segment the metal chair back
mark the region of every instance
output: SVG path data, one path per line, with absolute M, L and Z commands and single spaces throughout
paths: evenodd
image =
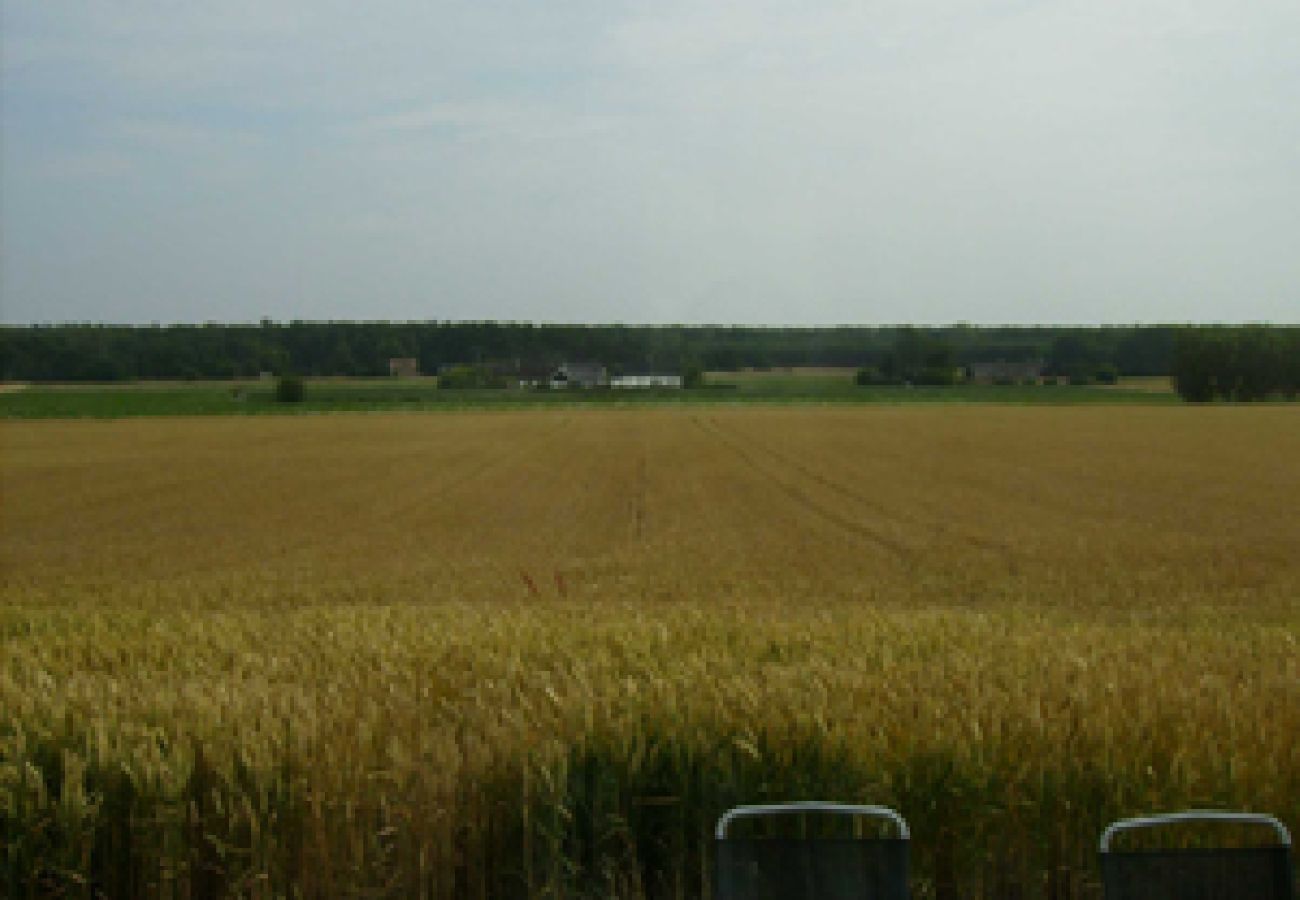
M 1103 834 L 1099 844 L 1105 900 L 1294 900 L 1294 874 L 1291 856 L 1291 837 L 1285 826 L 1274 817 L 1260 814 L 1194 810 L 1186 812 L 1121 820 L 1111 824 Z M 1117 835 L 1130 830 L 1200 822 L 1235 823 L 1262 825 L 1272 828 L 1279 840 L 1273 846 L 1115 851 L 1111 845 Z
M 722 816 L 716 827 L 715 900 L 908 900 L 909 833 L 905 819 L 888 807 L 818 802 L 800 802 L 736 807 Z M 891 839 L 849 836 L 738 837 L 728 831 L 739 820 L 812 814 L 818 816 L 861 817 L 886 820 L 894 825 L 899 835 Z

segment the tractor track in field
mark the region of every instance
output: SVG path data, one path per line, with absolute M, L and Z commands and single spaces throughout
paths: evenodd
M 643 539 L 645 531 L 648 487 L 647 462 L 647 453 L 643 443 L 638 448 L 635 472 L 634 505 L 635 537 L 639 540 Z
M 539 447 L 550 443 L 564 431 L 571 422 L 568 416 L 546 424 L 550 427 L 539 430 L 536 443 L 532 443 L 518 440 L 508 441 L 505 449 L 490 455 L 485 455 L 478 464 L 465 472 L 461 477 L 440 482 L 437 494 L 444 496 L 455 488 L 471 484 L 481 479 L 488 473 L 522 457 L 538 454 Z
M 936 540 L 962 542 L 999 558 L 1011 574 L 1018 574 L 1019 566 L 1012 548 L 1004 542 L 960 531 L 940 521 L 930 521 L 898 511 L 809 466 L 798 459 L 764 444 L 755 444 L 755 448 L 785 470 L 792 471 L 804 478 L 873 512 L 880 517 L 932 532 Z M 804 503 L 830 521 L 848 521 L 856 526 L 856 530 L 864 530 L 873 535 L 877 543 L 885 542 L 905 548 L 908 554 L 916 554 L 919 550 L 894 539 L 883 536 L 861 523 L 850 520 L 805 495 Z M 711 417 L 708 422 L 718 436 L 732 447 L 746 462 L 778 481 L 769 471 L 757 465 L 740 440 L 729 436 L 726 430 Z
M 733 452 L 735 456 L 802 508 L 828 523 L 885 550 L 901 560 L 914 563 L 918 555 L 918 550 L 901 541 L 884 534 L 860 522 L 843 515 L 831 507 L 816 500 L 797 484 L 782 478 L 768 465 L 764 465 L 753 453 L 712 419 L 705 420 L 693 415 L 692 420 L 704 432 L 720 442 Z
M 921 529 L 929 529 L 937 539 L 963 542 L 985 552 L 1000 556 L 1014 575 L 1019 569 L 1011 547 L 1002 541 L 960 531 L 940 520 L 928 520 L 891 509 L 872 498 L 780 451 L 764 445 L 763 450 L 783 464 L 792 468 L 831 491 L 842 495 L 856 503 L 874 510 L 881 515 Z
M 494 472 L 506 468 L 514 461 L 537 452 L 540 446 L 553 442 L 563 431 L 569 423 L 569 417 L 564 417 L 539 430 L 536 443 L 513 440 L 502 440 L 499 445 L 493 444 L 491 452 L 478 455 L 472 464 L 462 470 L 439 473 L 435 481 L 421 489 L 408 492 L 400 500 L 389 504 L 390 513 L 396 515 L 437 502 L 444 502 L 455 492 L 480 481 Z M 410 453 L 420 453 L 417 448 Z

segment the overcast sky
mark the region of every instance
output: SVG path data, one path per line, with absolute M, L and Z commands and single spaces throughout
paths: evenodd
M 716 322 L 759 323 L 1300 321 L 1300 4 L 1293 0 L 1004 0 L 860 0 L 856 2 L 641 2 L 226 0 L 217 3 L 3 0 L 3 321 L 250 321 L 258 319 L 503 319 L 576 322 Z

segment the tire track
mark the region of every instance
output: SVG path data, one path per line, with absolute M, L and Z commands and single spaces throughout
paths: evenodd
M 783 464 L 791 467 L 830 490 L 842 494 L 855 502 L 875 510 L 883 516 L 923 529 L 929 529 L 937 540 L 953 540 L 966 543 L 980 550 L 999 556 L 1014 575 L 1018 572 L 1018 565 L 1011 547 L 1005 542 L 960 531 L 941 520 L 930 520 L 893 510 L 873 499 L 783 453 L 765 445 L 762 449 Z
M 456 490 L 469 486 L 483 479 L 485 475 L 523 457 L 538 454 L 541 447 L 548 445 L 566 430 L 570 422 L 570 417 L 566 416 L 554 422 L 547 422 L 548 427 L 540 429 L 534 441 L 506 440 L 504 449 L 480 456 L 474 465 L 454 476 L 441 479 L 417 498 L 413 498 L 408 505 L 417 505 L 433 499 L 444 500 Z
M 726 446 L 743 462 L 802 508 L 828 523 L 885 550 L 899 559 L 914 564 L 918 555 L 918 550 L 863 523 L 847 517 L 825 504 L 819 502 L 796 484 L 781 478 L 769 467 L 760 462 L 750 450 L 723 429 L 712 418 L 706 421 L 697 416 L 692 416 L 692 421 L 704 432 Z
M 790 470 L 830 491 L 872 511 L 880 517 L 930 532 L 936 542 L 961 542 L 999 558 L 1011 574 L 1018 574 L 1020 566 L 1012 548 L 1005 542 L 962 531 L 942 521 L 929 520 L 902 512 L 886 505 L 811 467 L 794 457 L 765 444 L 756 444 L 755 447 L 785 470 Z M 709 423 L 720 435 L 726 430 L 710 417 Z M 738 439 L 727 442 L 734 449 L 741 448 L 743 444 Z M 916 548 L 908 548 L 912 554 L 919 552 Z M 835 513 L 836 518 L 845 518 Z M 859 523 L 859 528 L 867 528 Z
M 647 453 L 643 443 L 638 448 L 635 477 L 635 496 L 634 500 L 635 534 L 638 541 L 644 538 L 648 488 L 647 463 Z

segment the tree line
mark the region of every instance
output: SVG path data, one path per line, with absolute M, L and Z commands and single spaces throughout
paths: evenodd
M 900 348 L 912 348 L 931 363 L 960 367 L 974 362 L 1044 360 L 1052 372 L 1090 371 L 1108 365 L 1125 374 L 1168 374 L 1172 369 L 1176 326 L 1054 327 L 1050 326 L 824 327 L 554 325 L 502 322 L 263 322 L 256 324 L 219 324 L 152 326 L 77 324 L 0 327 L 0 378 L 25 381 L 107 381 L 156 378 L 223 378 L 255 376 L 263 372 L 351 376 L 387 375 L 390 358 L 416 358 L 421 372 L 434 373 L 447 366 L 497 364 L 537 371 L 564 361 L 600 361 L 616 371 L 679 371 L 692 366 L 714 371 L 798 366 L 897 367 L 911 364 L 898 356 Z
M 1256 326 L 1183 328 L 1177 336 L 1172 372 L 1178 393 L 1187 401 L 1206 402 L 1217 399 L 1248 401 L 1283 398 L 1294 400 L 1300 392 L 1300 326 Z

